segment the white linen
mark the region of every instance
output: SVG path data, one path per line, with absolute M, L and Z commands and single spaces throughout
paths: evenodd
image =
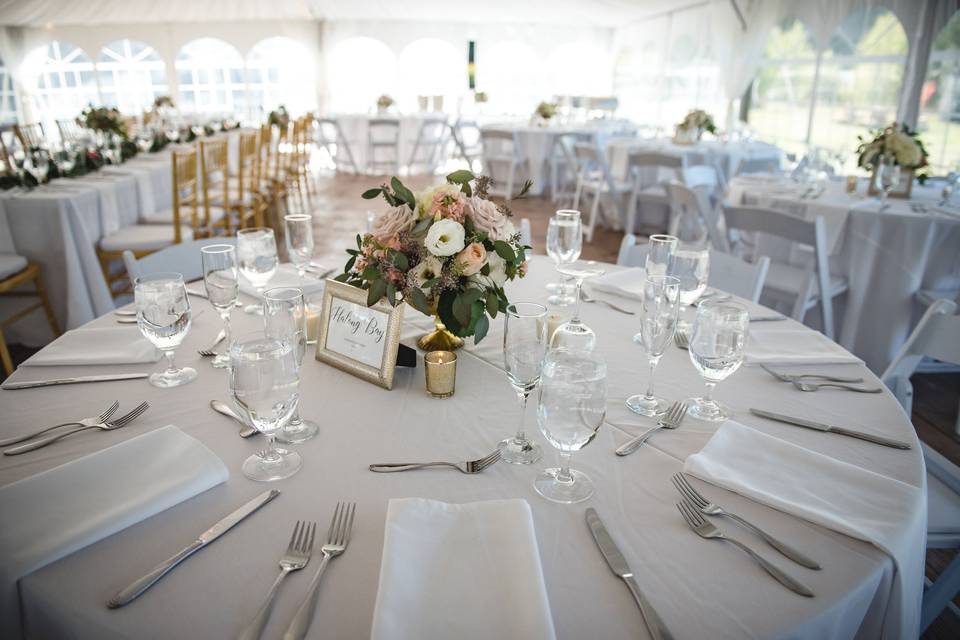
M 588 286 L 594 290 L 637 300 L 642 300 L 644 283 L 646 278 L 644 269 L 635 267 L 620 270 L 610 271 L 587 282 Z
M 808 330 L 765 326 L 761 328 L 754 324 L 750 326 L 747 344 L 745 348 L 746 360 L 748 364 L 766 364 L 770 365 L 783 364 L 863 364 L 862 360 L 848 352 L 821 333 Z
M 684 471 L 704 480 L 782 511 L 858 539 L 870 542 L 891 556 L 896 566 L 891 597 L 882 626 L 884 638 L 915 638 L 918 634 L 925 557 L 923 545 L 916 544 L 924 535 L 926 524 L 926 505 L 920 489 L 886 476 L 817 453 L 728 420 L 722 425 L 702 450 L 686 459 Z M 864 442 L 863 447 L 878 446 Z
M 306 296 L 323 290 L 325 280 L 319 278 L 309 272 L 302 278 L 300 278 L 295 267 L 290 264 L 281 264 L 274 275 L 263 289 L 265 291 L 272 288 L 281 287 L 293 287 L 300 288 Z M 240 292 L 261 299 L 263 295 L 258 293 L 256 288 L 244 277 L 240 277 Z
M 0 634 L 7 638 L 21 638 L 18 584 L 20 578 L 46 565 L 165 510 L 227 480 L 229 474 L 221 460 L 204 445 L 171 425 L 164 427 L 14 483 L 0 489 L 0 507 L 4 520 L 0 535 L 0 602 Z
M 66 332 L 45 348 L 28 359 L 20 366 L 99 365 L 153 363 L 160 359 L 161 353 L 143 335 L 136 325 L 105 328 L 96 328 L 84 327 Z
M 420 498 L 391 499 L 388 506 L 379 584 L 371 634 L 373 640 L 423 640 L 451 638 L 485 640 L 489 638 L 526 640 L 553 639 L 555 634 L 543 577 L 530 505 L 524 500 L 516 499 L 454 504 Z

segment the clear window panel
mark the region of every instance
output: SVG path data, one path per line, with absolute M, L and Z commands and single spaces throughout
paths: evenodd
M 960 170 L 960 13 L 956 13 L 934 40 L 929 63 L 921 93 L 918 128 L 929 155 L 928 161 L 934 174 L 941 175 Z

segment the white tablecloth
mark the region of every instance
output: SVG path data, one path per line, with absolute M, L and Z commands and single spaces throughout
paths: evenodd
M 386 475 L 368 472 L 370 462 L 478 458 L 515 429 L 519 411 L 513 392 L 500 368 L 503 320 L 499 316 L 477 349 L 469 340 L 458 361 L 456 395 L 439 401 L 425 395 L 423 367 L 398 369 L 391 392 L 308 358 L 303 368 L 302 414 L 320 422 L 320 437 L 298 446 L 305 463 L 298 475 L 274 485 L 282 493 L 273 503 L 171 573 L 134 604 L 111 612 L 104 600 L 152 565 L 173 553 L 261 486 L 243 477 L 240 467 L 245 457 L 262 448 L 262 442 L 238 438 L 236 424 L 208 409 L 210 399 L 227 399 L 227 375 L 195 354 L 220 330 L 216 313 L 198 317 L 178 354 L 178 363 L 196 367 L 201 374 L 191 385 L 171 390 L 155 389 L 144 380 L 24 391 L 0 391 L 3 436 L 93 411 L 116 397 L 150 401 L 153 408 L 138 421 L 119 431 L 78 436 L 32 454 L 0 460 L 0 486 L 171 422 L 210 447 L 229 466 L 229 482 L 27 576 L 20 583 L 25 624 L 31 637 L 116 638 L 232 638 L 242 629 L 277 573 L 277 564 L 295 519 L 313 519 L 325 528 L 337 500 L 357 500 L 358 510 L 349 548 L 328 569 L 309 639 L 368 637 L 377 589 L 387 503 L 391 497 L 422 497 L 455 503 L 520 497 L 531 504 L 546 586 L 558 638 L 644 638 L 648 635 L 630 594 L 600 556 L 584 522 L 584 507 L 596 507 L 636 574 L 638 582 L 677 638 L 876 638 L 890 597 L 893 562 L 876 547 L 784 514 L 724 490 L 712 489 L 710 497 L 812 555 L 825 569 L 812 572 L 791 563 L 730 521 L 716 522 L 810 585 L 817 597 L 804 599 L 782 588 L 733 546 L 702 540 L 687 528 L 674 505 L 680 497 L 669 481 L 688 455 L 700 451 L 717 427 L 688 418 L 678 430 L 660 432 L 630 458 L 615 457 L 613 448 L 652 424 L 623 408 L 624 398 L 646 388 L 644 355 L 631 339 L 639 320 L 592 303 L 583 307 L 583 320 L 598 332 L 598 350 L 608 362 L 608 422 L 593 441 L 573 458 L 573 467 L 592 476 L 597 494 L 584 504 L 562 505 L 546 502 L 532 488 L 533 477 L 555 459 L 529 411 L 528 433 L 547 450 L 543 461 L 529 467 L 497 464 L 475 477 L 439 470 Z M 797 445 L 921 488 L 925 485 L 920 447 L 903 451 L 759 419 L 746 412 L 751 405 L 862 429 L 917 443 L 911 426 L 891 394 L 802 393 L 753 367 L 745 367 L 717 387 L 716 398 L 730 405 L 740 422 Z M 701 394 L 704 386 L 685 352 L 671 346 L 657 369 L 656 391 L 672 400 Z M 280 637 L 312 575 L 311 568 L 291 575 L 281 591 L 264 637 Z M 528 278 L 506 288 L 512 300 L 544 300 L 546 283 L 556 278 L 546 258 L 534 257 Z M 409 345 L 431 322 L 408 308 L 403 340 Z M 863 375 L 869 384 L 880 384 L 862 364 L 816 367 L 839 375 Z M 255 330 L 263 320 L 234 312 L 235 333 Z M 83 367 L 83 373 L 150 370 L 150 366 Z M 47 367 L 17 372 L 20 380 L 54 373 Z M 617 303 L 638 311 L 638 302 L 617 299 Z M 55 372 L 69 375 L 81 368 L 64 366 Z M 95 325 L 114 326 L 108 316 Z

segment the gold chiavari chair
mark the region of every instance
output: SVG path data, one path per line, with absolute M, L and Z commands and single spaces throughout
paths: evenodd
M 282 173 L 281 178 L 286 186 L 288 197 L 287 204 L 289 209 L 291 195 L 295 195 L 300 211 L 307 211 L 303 186 L 301 178 L 301 145 L 303 130 L 303 118 L 295 118 L 289 133 L 288 143 L 283 148 L 280 157 L 282 165 Z
M 226 210 L 230 199 L 230 189 L 228 155 L 228 141 L 224 138 L 217 140 L 199 142 L 200 158 L 200 173 L 202 181 L 202 192 L 203 222 L 205 227 L 209 229 L 211 235 L 217 235 L 216 231 L 221 230 L 228 236 L 231 232 L 231 220 Z
M 258 132 L 253 132 L 243 132 L 239 134 L 238 155 L 237 189 L 234 200 L 229 203 L 229 208 L 237 214 L 238 225 L 241 229 L 250 226 L 263 226 L 263 215 L 267 205 L 266 199 L 260 192 L 260 177 L 258 157 Z
M 302 167 L 309 195 L 315 196 L 318 192 L 314 174 L 310 168 L 312 156 L 315 149 L 315 143 L 317 127 L 317 120 L 311 112 L 304 116 L 304 126 L 302 134 L 303 153 L 303 163 Z
M 39 266 L 16 254 L 1 254 L 0 259 L 0 297 L 38 297 L 37 302 L 0 321 L 0 356 L 6 375 L 13 374 L 13 364 L 4 337 L 3 328 L 27 316 L 36 310 L 42 308 L 48 323 L 55 336 L 59 336 L 61 331 L 47 297 Z M 35 292 L 23 291 L 23 287 L 32 283 L 35 288 Z
M 81 128 L 74 119 L 64 119 L 56 121 L 61 140 L 63 143 L 73 143 L 80 139 L 82 130 Z
M 14 125 L 13 129 L 16 137 L 25 150 L 42 146 L 45 140 L 43 127 L 41 123 L 31 123 L 22 125 Z
M 285 210 L 288 209 L 288 199 L 289 195 L 286 177 L 287 173 L 286 169 L 289 153 L 281 151 L 287 148 L 289 128 L 278 127 L 275 135 L 272 127 L 267 127 L 265 133 L 267 140 L 265 163 L 263 170 L 267 187 L 270 191 L 270 206 L 266 222 L 277 231 L 283 226 L 280 224 Z

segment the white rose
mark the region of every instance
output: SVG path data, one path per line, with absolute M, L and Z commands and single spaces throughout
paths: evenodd
M 502 287 L 507 280 L 506 267 L 506 261 L 495 252 L 488 253 L 489 277 L 497 286 Z
M 425 245 L 429 252 L 436 256 L 445 257 L 458 253 L 465 247 L 465 231 L 461 224 L 451 219 L 443 219 L 430 226 L 425 241 Z

